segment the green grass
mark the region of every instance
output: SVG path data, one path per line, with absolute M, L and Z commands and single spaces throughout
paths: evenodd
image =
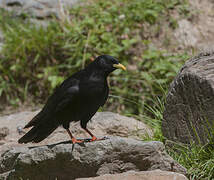
M 0 18 L 1 28 L 5 37 L 5 43 L 0 58 L 0 71 L 2 72 L 0 84 L 0 96 L 1 102 L 8 104 L 16 105 L 21 104 L 30 98 L 33 102 L 40 103 L 44 103 L 44 101 L 53 90 L 58 83 L 76 71 L 84 67 L 92 59 L 101 54 L 109 54 L 118 58 L 120 62 L 128 66 L 129 71 L 125 73 L 117 70 L 110 78 L 111 86 L 111 95 L 107 105 L 108 109 L 127 114 L 141 114 L 144 110 L 144 104 L 152 104 L 152 97 L 155 95 L 162 96 L 159 85 L 166 89 L 187 57 L 187 54 L 179 54 L 171 53 L 165 50 L 161 50 L 151 41 L 166 28 L 175 28 L 175 25 L 171 26 L 172 23 L 167 23 L 173 19 L 173 24 L 176 24 L 176 20 L 171 15 L 171 10 L 177 10 L 183 16 L 187 16 L 188 12 L 185 0 L 170 0 L 164 1 L 160 0 L 156 1 L 152 0 L 135 0 L 131 1 L 127 0 L 91 0 L 88 4 L 83 7 L 77 7 L 71 10 L 59 20 L 54 20 L 46 27 L 36 27 L 28 22 L 25 16 L 16 19 L 11 18 L 11 14 L 1 11 Z M 162 27 L 162 22 L 166 22 L 166 26 Z M 147 28 L 151 29 L 149 34 Z M 146 37 L 143 32 L 147 32 Z
M 210 180 L 214 179 L 214 146 L 213 142 L 211 142 L 203 146 L 198 145 L 194 144 L 194 143 L 189 146 L 176 144 L 173 148 L 168 149 L 168 153 L 176 160 L 185 167 L 187 168 L 188 175 L 191 180 L 196 180 L 203 179 Z

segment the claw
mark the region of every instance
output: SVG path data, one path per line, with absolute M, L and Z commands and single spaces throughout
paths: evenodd
M 100 140 L 96 138 L 98 137 L 93 136 L 91 140 L 90 141 L 90 142 Z

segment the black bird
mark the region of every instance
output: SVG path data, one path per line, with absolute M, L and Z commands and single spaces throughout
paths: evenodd
M 97 140 L 96 136 L 93 135 L 87 128 L 87 123 L 93 116 L 97 111 L 99 107 L 104 105 L 108 97 L 109 91 L 107 80 L 107 76 L 112 72 L 118 68 L 125 70 L 127 69 L 115 59 L 111 56 L 107 55 L 102 55 L 98 57 L 84 69 L 79 71 L 75 73 L 70 77 L 65 80 L 60 86 L 56 88 L 53 94 L 48 98 L 47 102 L 43 108 L 24 128 L 32 127 L 33 128 L 17 141 L 20 143 L 24 143 L 33 142 L 37 143 L 43 140 L 51 134 L 57 127 L 61 125 L 65 128 L 69 135 L 73 143 L 79 143 L 84 142 L 76 139 L 71 133 L 69 129 L 69 125 L 71 121 L 79 121 L 82 128 L 92 137 L 91 141 Z

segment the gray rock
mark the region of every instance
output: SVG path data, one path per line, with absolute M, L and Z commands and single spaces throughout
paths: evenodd
M 136 139 L 140 139 L 142 135 L 147 135 L 151 137 L 153 134 L 152 130 L 146 125 L 142 122 L 130 117 L 123 116 L 115 113 L 109 112 L 99 112 L 94 115 L 94 116 L 91 121 L 92 122 L 89 122 L 87 127 L 97 134 L 102 136 L 109 135 L 113 135 L 123 137 L 131 137 Z M 88 134 L 85 134 L 84 130 L 83 132 L 79 126 L 79 122 L 72 124 L 72 132 L 77 135 L 81 137 L 84 137 Z
M 79 1 L 77 0 L 1 0 L 0 3 L 0 7 L 5 9 L 14 13 L 14 15 L 18 16 L 22 14 L 26 14 L 30 17 L 36 18 L 39 19 L 51 18 L 52 17 L 63 18 L 60 16 L 62 16 L 64 12 L 67 8 L 71 8 Z
M 179 41 L 180 45 L 179 45 L 182 49 L 186 49 L 183 47 L 189 47 L 194 49 L 194 51 L 197 50 L 201 51 L 210 50 L 214 49 L 214 25 L 213 10 L 214 12 L 213 0 L 189 0 L 188 3 L 189 3 L 188 8 L 191 12 L 196 12 L 191 14 L 189 17 L 185 17 L 185 19 L 175 18 L 177 19 L 178 27 L 174 32 L 175 38 Z M 176 14 L 175 16 L 172 17 L 176 17 Z
M 75 144 L 74 146 L 68 142 L 64 142 L 45 146 L 39 146 L 19 148 L 14 148 L 2 154 L 0 160 L 1 167 L 0 172 L 1 174 L 9 172 L 7 179 L 20 179 L 18 178 L 35 180 L 46 179 L 72 179 L 84 177 L 92 177 L 105 174 L 111 174 L 120 173 L 132 170 L 135 171 L 143 171 L 159 169 L 167 171 L 172 171 L 185 174 L 186 170 L 176 162 L 165 152 L 163 144 L 160 142 L 155 141 L 151 142 L 144 142 L 137 140 L 118 137 L 110 137 L 110 139 L 88 143 L 81 145 Z
M 0 174 L 0 180 L 6 180 L 8 178 L 10 171 L 2 174 Z
M 16 159 L 19 153 L 20 154 L 21 152 L 25 152 L 26 150 L 26 148 L 22 147 L 15 147 L 17 148 L 13 148 L 9 151 L 5 152 L 5 154 L 1 157 L 0 155 L 0 173 L 2 172 L 6 172 L 11 170 L 11 166 L 12 168 L 14 164 L 14 162 Z
M 180 44 L 182 44 L 187 47 L 196 47 L 199 40 L 199 37 L 201 37 L 201 32 L 197 29 L 199 28 L 195 28 L 194 24 L 193 24 L 189 21 L 185 19 L 181 19 L 183 20 L 178 21 L 178 27 L 175 31 L 174 33 L 176 38 Z
M 132 172 L 128 172 L 117 174 L 108 174 L 96 177 L 86 178 L 79 178 L 75 180 L 188 180 L 187 177 L 186 177 L 182 174 L 177 173 L 173 172 L 164 171 L 158 170 L 155 170 L 151 171 Z
M 26 4 L 26 0 L 5 0 L 5 4 L 8 6 L 24 6 Z
M 162 124 L 162 129 L 164 136 L 173 141 L 178 141 L 184 143 L 189 143 L 192 141 L 203 144 L 207 142 L 209 136 L 212 136 L 213 127 L 214 123 L 214 113 L 213 109 L 214 105 L 214 53 L 203 53 L 186 62 L 185 64 L 181 69 L 177 76 L 171 84 L 167 97 L 166 102 L 164 116 Z
M 151 129 L 147 127 L 144 123 L 137 120 L 133 118 L 123 116 L 115 113 L 107 112 L 97 112 L 94 116 L 90 122 L 88 123 L 88 127 L 93 133 L 99 137 L 111 135 L 126 137 L 131 137 L 137 139 L 143 135 L 147 135 L 152 136 L 153 134 Z M 9 135 L 6 136 L 1 142 L 5 143 L 1 146 L 0 153 L 5 150 L 14 146 L 21 146 L 17 142 L 20 137 L 24 135 L 22 134 L 26 132 L 30 129 L 22 129 L 32 118 L 34 116 L 39 112 L 37 111 L 33 112 L 29 111 L 24 111 L 26 112 L 21 112 L 13 114 L 6 116 L 0 117 L 0 128 L 7 127 L 10 131 Z M 51 135 L 40 143 L 37 145 L 42 145 L 60 142 L 66 140 L 70 140 L 68 135 L 64 128 L 58 127 Z M 85 138 L 90 136 L 80 127 L 80 122 L 71 123 L 70 128 L 74 136 L 78 138 Z
M 3 127 L 1 128 L 0 129 L 0 140 L 4 139 L 9 133 L 9 129 L 7 127 Z

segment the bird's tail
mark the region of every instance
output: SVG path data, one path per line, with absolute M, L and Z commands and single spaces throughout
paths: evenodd
M 41 141 L 50 135 L 58 126 L 57 124 L 42 123 L 42 124 L 37 125 L 33 126 L 31 130 L 28 132 L 22 137 L 18 140 L 18 143 L 24 143 L 33 142 L 37 143 Z

